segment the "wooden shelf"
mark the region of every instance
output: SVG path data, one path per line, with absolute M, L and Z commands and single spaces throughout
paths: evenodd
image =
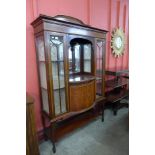
M 89 75 L 78 75 L 74 76 L 70 76 L 69 79 L 69 83 L 78 83 L 83 82 L 90 81 L 95 79 L 95 76 Z
M 105 83 L 106 88 L 109 89 L 113 89 L 127 85 L 129 82 L 130 81 L 126 78 L 120 77 L 119 79 L 115 78 L 110 80 L 107 80 Z
M 129 74 L 129 71 L 127 70 L 119 70 L 115 71 L 114 69 L 110 70 L 107 70 L 105 71 L 106 75 L 120 76 L 124 74 Z
M 114 103 L 121 100 L 126 97 L 129 96 L 129 91 L 127 90 L 122 89 L 122 91 L 121 89 L 119 93 L 114 92 L 108 93 L 110 94 L 106 96 L 107 101 L 110 102 Z

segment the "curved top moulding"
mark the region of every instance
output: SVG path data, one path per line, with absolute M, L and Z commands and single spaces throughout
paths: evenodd
M 62 15 L 56 15 L 58 16 L 54 16 L 53 18 L 59 20 L 73 23 L 83 25 L 85 25 L 82 21 L 76 18 L 70 16 Z

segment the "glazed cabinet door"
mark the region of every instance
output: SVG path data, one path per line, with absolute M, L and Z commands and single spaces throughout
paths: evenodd
M 48 92 L 47 77 L 48 74 L 47 73 L 46 61 L 45 54 L 44 41 L 44 39 L 43 35 L 39 35 L 38 37 L 37 35 L 35 39 L 36 43 L 37 59 L 38 69 L 39 77 L 40 85 L 40 89 L 42 101 L 43 112 L 44 111 L 49 114 L 50 109 L 49 108 L 49 96 Z
M 104 96 L 104 76 L 105 60 L 105 40 L 101 39 L 96 39 L 96 50 L 95 54 L 96 53 L 95 57 L 96 61 L 95 59 L 96 65 L 95 65 L 96 67 L 96 98 L 98 98 L 102 96 Z
M 66 94 L 67 86 L 67 82 L 66 77 L 67 73 L 66 68 L 66 63 L 65 44 L 65 38 L 66 38 L 64 34 L 56 33 L 48 33 L 49 50 L 48 55 L 49 53 L 49 61 L 50 65 L 49 69 L 51 81 L 51 94 L 52 98 L 53 110 L 54 116 L 60 115 L 67 112 L 67 92 Z

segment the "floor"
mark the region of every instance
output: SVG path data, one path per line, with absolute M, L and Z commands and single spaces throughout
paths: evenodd
M 101 120 L 100 116 L 90 123 L 83 127 L 78 129 L 71 133 L 67 135 L 56 144 L 57 151 L 54 155 L 128 155 L 129 153 L 129 136 L 128 115 L 128 108 L 124 108 L 119 110 L 117 116 L 113 116 L 113 112 L 109 110 L 105 110 L 105 120 L 102 124 Z M 41 155 L 51 155 L 53 154 L 52 149 L 52 145 L 50 141 L 47 141 L 40 144 L 40 151 Z

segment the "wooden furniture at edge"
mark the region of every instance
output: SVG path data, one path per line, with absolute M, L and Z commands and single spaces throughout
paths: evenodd
M 106 30 L 104 30 L 88 26 L 78 19 L 68 16 L 60 15 L 53 17 L 46 16 L 41 14 L 37 19 L 32 22 L 34 30 L 37 58 L 38 69 L 38 73 L 40 84 L 40 89 L 42 104 L 42 110 L 44 123 L 44 127 L 46 128 L 45 119 L 49 118 L 48 119 L 51 125 L 50 138 L 53 143 L 53 152 L 56 152 L 55 143 L 55 133 L 56 127 L 58 123 L 71 117 L 88 111 L 96 106 L 99 102 L 103 102 L 105 98 L 104 95 L 104 77 L 105 57 Z
M 34 101 L 32 97 L 28 95 L 26 95 L 26 155 L 39 155 L 39 152 L 38 143 L 36 129 L 35 125 L 34 110 Z
M 121 104 L 121 101 L 126 98 L 128 98 L 129 94 L 128 83 L 129 85 L 129 79 L 128 70 L 120 70 L 116 71 L 112 70 L 107 70 L 109 71 L 105 71 L 105 74 L 109 76 L 109 75 L 114 77 L 113 78 L 109 80 L 108 79 L 105 83 L 106 90 L 107 92 L 105 93 L 106 97 L 106 101 L 107 103 L 112 105 L 112 110 L 113 108 L 114 115 L 117 115 L 117 110 L 122 107 L 124 107 L 122 106 L 128 107 L 128 103 L 125 103 Z M 103 106 L 102 117 L 102 122 L 104 119 L 104 108 Z M 127 99 L 126 101 L 128 102 Z

